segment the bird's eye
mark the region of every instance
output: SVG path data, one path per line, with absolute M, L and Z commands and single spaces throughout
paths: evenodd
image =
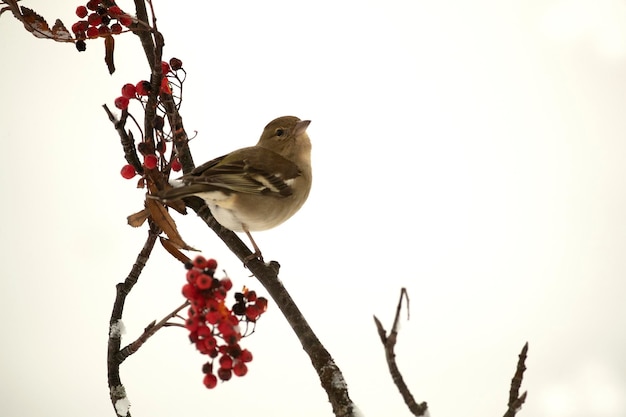
M 284 134 L 284 130 L 280 128 L 276 130 L 276 136 L 280 136 L 279 137 L 283 135 Z

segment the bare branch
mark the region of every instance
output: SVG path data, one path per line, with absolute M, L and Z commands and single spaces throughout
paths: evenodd
M 190 304 L 189 301 L 185 301 L 182 305 L 178 307 L 157 323 L 154 321 L 147 326 L 141 336 L 136 340 L 119 351 L 120 352 L 116 355 L 116 359 L 120 364 L 131 355 L 137 352 L 140 347 L 153 335 L 162 328 L 170 325 L 174 325 L 174 323 L 168 323 L 168 320 L 177 316 L 178 312 L 185 308 Z
M 508 403 L 508 408 L 503 417 L 514 417 L 521 408 L 527 397 L 527 392 L 525 391 L 520 397 L 519 392 L 523 379 L 523 374 L 526 369 L 525 363 L 529 346 L 527 341 L 519 355 L 516 371 L 512 379 Z
M 104 104 L 103 107 L 108 116 L 109 119 L 113 124 L 120 137 L 121 143 L 123 148 L 126 161 L 133 166 L 138 173 L 143 174 L 143 167 L 141 162 L 138 157 L 136 147 L 131 133 L 126 131 L 125 128 L 126 121 L 128 114 L 127 110 L 122 110 L 122 115 L 120 121 L 115 117 L 106 104 Z
M 142 271 L 148 260 L 160 231 L 157 227 L 150 223 L 148 237 L 133 266 L 129 274 L 123 283 L 119 283 L 116 287 L 117 293 L 112 312 L 109 324 L 109 333 L 107 355 L 108 383 L 110 391 L 111 400 L 114 408 L 118 400 L 122 400 L 126 395 L 120 378 L 119 367 L 121 362 L 116 359 L 121 345 L 121 332 L 113 330 L 119 329 L 122 317 L 126 297 L 137 282 Z M 130 417 L 129 413 L 126 417 Z
M 407 320 L 409 316 L 408 308 L 409 304 L 409 297 L 406 288 L 402 288 L 396 311 L 392 329 L 389 336 L 378 318 L 374 315 L 374 319 L 378 333 L 385 350 L 386 359 L 391 376 L 399 391 L 412 414 L 416 416 L 423 416 L 428 411 L 427 402 L 417 403 L 404 381 L 402 376 L 396 363 L 394 349 L 397 341 L 399 318 L 402 306 L 403 299 L 406 299 L 407 305 Z

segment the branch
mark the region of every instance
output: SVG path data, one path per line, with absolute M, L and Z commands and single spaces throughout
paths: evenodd
M 385 350 L 385 354 L 390 373 L 395 384 L 412 414 L 416 416 L 424 416 L 428 409 L 426 401 L 418 404 L 415 400 L 403 379 L 395 360 L 395 354 L 394 349 L 397 341 L 399 318 L 401 310 L 403 298 L 407 300 L 407 320 L 408 318 L 409 300 L 406 288 L 402 288 L 396 311 L 392 329 L 388 337 L 379 319 L 374 315 L 374 319 L 378 332 Z
M 320 379 L 321 385 L 326 392 L 336 417 L 354 417 L 356 411 L 353 402 L 349 397 L 347 384 L 340 370 L 333 360 L 330 354 L 321 343 L 307 322 L 303 315 L 278 277 L 279 263 L 274 261 L 266 264 L 254 258 L 244 263 L 265 288 L 276 303 L 301 343 Z M 213 217 L 208 208 L 200 198 L 189 198 L 184 200 L 198 215 L 225 243 L 234 254 L 243 262 L 252 254 L 248 247 L 240 240 L 236 234 L 220 225 Z
M 523 374 L 526 369 L 525 363 L 529 346 L 527 341 L 519 355 L 516 371 L 512 379 L 510 391 L 509 395 L 508 408 L 503 417 L 514 417 L 524 404 L 527 397 L 527 391 L 523 392 L 520 397 L 519 392 L 523 379 Z
M 143 25 L 133 25 L 133 33 L 139 37 L 150 67 L 153 69 L 154 62 L 156 61 L 155 46 L 152 38 L 149 32 L 144 28 L 149 26 L 148 14 L 144 0 L 135 0 L 134 2 L 138 21 L 143 22 Z
M 119 120 L 115 117 L 106 104 L 104 104 L 103 107 L 108 116 L 109 120 L 113 123 L 115 128 L 119 135 L 123 148 L 126 161 L 133 166 L 138 173 L 143 174 L 143 166 L 138 157 L 134 139 L 131 132 L 127 132 L 125 129 L 126 120 L 129 114 L 127 110 L 123 110 L 121 119 Z
M 120 378 L 119 368 L 121 361 L 117 358 L 121 344 L 121 321 L 126 297 L 137 282 L 142 271 L 153 249 L 160 231 L 153 223 L 150 223 L 148 237 L 142 249 L 138 255 L 136 261 L 124 282 L 116 285 L 116 296 L 109 324 L 109 333 L 107 355 L 108 383 L 112 403 L 115 409 L 117 402 L 126 398 L 125 390 Z M 126 417 L 131 417 L 129 412 Z
M 169 319 L 176 317 L 179 312 L 190 304 L 189 301 L 185 301 L 182 305 L 178 307 L 158 322 L 154 321 L 149 324 L 139 338 L 119 351 L 115 358 L 118 363 L 120 364 L 131 355 L 137 352 L 146 341 L 159 330 L 173 323 L 168 323 Z

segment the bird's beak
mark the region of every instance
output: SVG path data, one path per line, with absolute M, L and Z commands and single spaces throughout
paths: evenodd
M 302 120 L 297 123 L 294 130 L 295 136 L 298 136 L 304 133 L 311 122 L 310 120 Z

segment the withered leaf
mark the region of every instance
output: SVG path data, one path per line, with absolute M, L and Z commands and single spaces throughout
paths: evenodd
M 175 222 L 169 213 L 163 205 L 155 199 L 147 198 L 146 201 L 146 207 L 150 213 L 152 219 L 168 237 L 170 242 L 177 247 L 181 249 L 197 251 L 185 243 L 178 232 Z
M 73 41 L 73 37 L 64 25 L 61 20 L 57 19 L 52 29 L 53 37 L 54 35 L 54 40 L 59 41 Z
M 144 208 L 144 209 L 136 213 L 132 214 L 127 217 L 127 221 L 130 226 L 135 227 L 140 227 L 146 220 L 149 216 L 150 214 L 148 210 Z
M 21 6 L 21 10 L 22 14 L 21 19 L 26 29 L 30 32 L 35 36 L 39 38 L 54 38 L 53 34 L 44 18 L 39 15 L 32 10 L 26 7 Z
M 160 241 L 162 245 L 173 257 L 177 259 L 183 263 L 187 263 L 191 261 L 191 259 L 182 253 L 178 248 L 178 247 L 173 244 L 167 239 L 163 237 L 160 237 Z
M 104 38 L 105 44 L 105 62 L 107 66 L 109 73 L 112 74 L 115 72 L 114 57 L 114 52 L 115 42 L 113 36 L 109 35 Z

